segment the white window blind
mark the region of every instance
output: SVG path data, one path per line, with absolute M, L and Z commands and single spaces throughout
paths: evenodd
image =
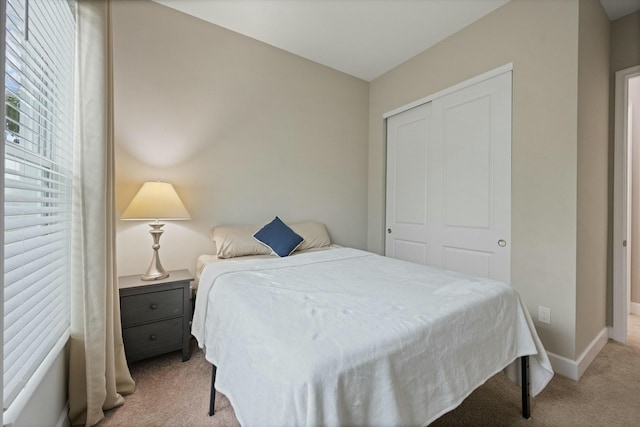
M 48 354 L 61 339 L 66 339 L 70 322 L 69 305 L 72 158 L 73 140 L 73 107 L 75 32 L 75 19 L 69 3 L 63 0 L 6 0 L 5 86 L 4 243 L 4 327 L 3 336 L 4 352 L 3 393 L 5 410 L 16 397 Z

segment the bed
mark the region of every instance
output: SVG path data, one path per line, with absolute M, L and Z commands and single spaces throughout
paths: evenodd
M 514 289 L 503 283 L 383 257 L 354 248 L 305 248 L 293 256 L 217 259 L 202 264 L 191 331 L 212 366 L 212 399 L 216 389 L 228 397 L 242 426 L 389 425 L 426 425 L 458 405 L 475 389 L 504 368 L 516 383 L 523 382 L 519 372 L 527 373 L 523 386 L 523 404 L 528 405 L 529 392 L 534 396 L 546 386 L 554 373 L 526 309 Z

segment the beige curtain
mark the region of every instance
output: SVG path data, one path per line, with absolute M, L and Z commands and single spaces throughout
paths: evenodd
M 70 418 L 73 425 L 94 425 L 104 417 L 103 411 L 125 403 L 121 395 L 133 392 L 135 385 L 127 368 L 122 337 L 115 257 L 114 157 L 110 4 L 108 0 L 77 0 L 76 65 L 76 122 L 74 160 L 72 251 L 70 370 L 69 381 Z

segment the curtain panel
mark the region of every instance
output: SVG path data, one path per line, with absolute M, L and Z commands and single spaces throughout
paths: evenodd
M 77 0 L 76 71 L 76 93 L 73 204 L 71 287 L 71 325 L 69 385 L 70 417 L 72 425 L 92 426 L 105 417 L 103 411 L 125 403 L 122 395 L 134 392 L 135 384 L 127 368 L 122 337 L 115 256 L 115 220 L 114 171 L 112 52 L 112 44 L 109 0 Z

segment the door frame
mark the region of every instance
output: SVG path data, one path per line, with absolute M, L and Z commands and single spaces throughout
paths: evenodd
M 628 166 L 629 158 L 628 131 L 628 95 L 629 79 L 640 75 L 640 66 L 635 66 L 623 70 L 617 71 L 615 75 L 614 126 L 614 216 L 612 243 L 613 247 L 613 324 L 610 330 L 610 338 L 622 343 L 626 343 L 628 307 L 629 303 L 629 259 L 631 247 L 628 212 L 629 206 L 628 194 L 629 188 L 629 175 L 630 171 Z

